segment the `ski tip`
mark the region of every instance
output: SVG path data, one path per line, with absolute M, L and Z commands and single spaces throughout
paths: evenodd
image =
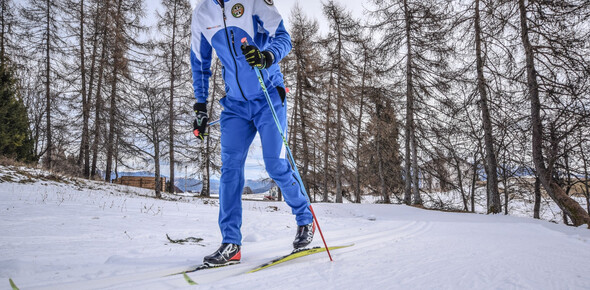
M 183 274 L 184 279 L 186 280 L 189 285 L 199 285 L 191 279 L 186 273 L 185 271 Z
M 19 290 L 19 289 L 15 284 L 11 278 L 9 278 L 9 282 L 12 289 L 13 290 Z

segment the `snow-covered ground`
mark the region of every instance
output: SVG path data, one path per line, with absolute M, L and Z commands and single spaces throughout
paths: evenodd
M 521 217 L 428 211 L 400 205 L 366 204 L 328 204 L 318 203 L 313 205 L 329 245 L 342 245 L 354 243 L 353 247 L 332 251 L 334 263 L 323 253 L 302 258 L 251 274 L 242 273 L 272 258 L 289 252 L 295 232 L 295 222 L 287 205 L 281 202 L 244 201 L 242 264 L 234 266 L 192 273 L 190 277 L 200 285 L 189 286 L 181 275 L 169 276 L 163 275 L 200 263 L 203 257 L 217 249 L 220 239 L 217 223 L 218 200 L 170 197 L 166 201 L 150 198 L 150 191 L 121 186 L 70 179 L 52 181 L 52 176 L 39 180 L 0 167 L 0 289 L 11 289 L 7 280 L 11 277 L 20 289 L 331 289 L 590 289 L 590 229 L 577 228 Z M 173 239 L 192 237 L 201 238 L 200 242 L 181 244 L 169 243 L 166 233 Z M 321 245 L 321 238 L 317 233 L 313 245 Z

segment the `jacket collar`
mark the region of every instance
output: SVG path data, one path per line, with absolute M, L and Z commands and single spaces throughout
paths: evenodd
M 223 1 L 221 0 L 212 0 L 215 4 L 219 5 L 219 2 L 217 1 Z M 229 2 L 231 0 L 222 0 L 225 2 Z

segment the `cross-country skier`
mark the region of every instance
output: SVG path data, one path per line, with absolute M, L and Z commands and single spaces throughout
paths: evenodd
M 241 196 L 244 185 L 244 166 L 249 147 L 257 131 L 260 135 L 265 166 L 270 177 L 278 184 L 287 203 L 296 217 L 298 228 L 293 245 L 295 249 L 307 246 L 312 240 L 315 229 L 311 212 L 286 156 L 281 134 L 278 130 L 253 67 L 259 68 L 282 127 L 287 129 L 286 103 L 283 76 L 277 63 L 289 53 L 292 47 L 290 36 L 284 27 L 282 18 L 272 0 L 200 0 L 192 14 L 191 62 L 195 97 L 197 101 L 194 106 L 196 117 L 194 124 L 194 135 L 203 141 L 208 120 L 206 105 L 208 94 L 212 47 L 223 64 L 222 73 L 225 84 L 225 97 L 219 100 L 224 109 L 221 114 L 221 148 L 222 162 L 220 186 L 220 206 L 218 223 L 223 237 L 222 244 L 216 252 L 204 258 L 204 263 L 213 266 L 217 266 L 238 263 L 240 259 L 242 213 Z M 241 45 L 241 38 L 246 38 L 248 45 Z

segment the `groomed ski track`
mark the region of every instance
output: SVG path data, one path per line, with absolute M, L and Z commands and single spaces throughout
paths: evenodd
M 99 183 L 84 186 L 45 181 L 26 184 L 0 182 L 0 224 L 4 232 L 0 237 L 0 284 L 2 289 L 9 287 L 8 279 L 12 278 L 20 289 L 590 289 L 590 276 L 585 266 L 590 259 L 590 229 L 574 228 L 529 218 L 429 211 L 401 205 L 315 203 L 314 207 L 329 245 L 356 244 L 333 252 L 334 262 L 330 262 L 325 252 L 304 257 L 249 274 L 241 274 L 269 260 L 290 252 L 295 231 L 293 218 L 287 205 L 282 202 L 244 201 L 242 264 L 188 274 L 199 286 L 188 285 L 181 275 L 165 276 L 201 262 L 202 257 L 217 249 L 220 238 L 217 226 L 217 206 L 215 200 L 183 198 L 179 201 L 168 201 L 139 196 L 150 192 Z M 203 238 L 202 243 L 178 245 L 167 242 L 166 233 L 176 239 L 191 236 Z M 311 246 L 323 246 L 317 236 Z

